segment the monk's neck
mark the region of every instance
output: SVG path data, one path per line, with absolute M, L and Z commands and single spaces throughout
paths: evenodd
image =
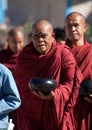
M 83 46 L 84 44 L 84 40 L 80 40 L 73 43 L 73 44 L 77 46 Z

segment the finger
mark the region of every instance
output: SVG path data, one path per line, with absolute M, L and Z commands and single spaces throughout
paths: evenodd
M 39 97 L 39 92 L 37 92 L 33 90 L 32 92 L 35 96 Z
M 43 96 L 46 96 L 41 92 L 39 90 L 39 94 Z
M 84 98 L 87 102 L 92 103 L 92 99 L 88 98 L 90 97 L 86 97 Z
M 91 97 L 92 97 L 92 94 L 88 95 Z

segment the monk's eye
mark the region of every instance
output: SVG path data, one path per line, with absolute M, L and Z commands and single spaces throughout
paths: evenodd
M 38 38 L 39 36 L 40 35 L 36 34 L 32 36 L 35 38 Z
M 73 25 L 77 28 L 80 26 L 77 24 Z
M 34 33 L 33 38 L 37 38 L 35 39 L 40 38 L 47 38 L 48 36 L 48 34 L 44 33 L 43 34 L 37 33 L 39 34 L 35 34 Z
M 68 24 L 67 26 L 68 28 L 72 28 L 72 25 Z
M 44 34 L 40 37 L 45 38 L 49 35 L 45 34 Z

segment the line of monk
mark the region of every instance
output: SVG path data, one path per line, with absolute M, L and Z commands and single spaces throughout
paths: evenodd
M 92 45 L 87 42 L 85 38 L 85 33 L 87 28 L 87 24 L 84 17 L 81 13 L 77 12 L 72 12 L 66 16 L 64 24 L 64 28 L 66 36 L 66 40 L 65 44 L 58 44 L 55 38 L 55 34 L 53 31 L 53 26 L 51 22 L 46 19 L 40 19 L 33 23 L 31 33 L 30 39 L 28 44 L 24 46 L 24 33 L 18 28 L 14 28 L 9 31 L 7 40 L 8 44 L 8 49 L 0 51 L 0 62 L 7 66 L 13 74 L 19 91 L 22 102 L 21 106 L 17 110 L 10 114 L 10 116 L 13 120 L 15 124 L 14 130 L 92 130 L 92 94 L 87 97 L 83 98 L 79 97 L 79 89 L 80 85 L 83 80 L 92 80 L 92 62 L 91 58 L 92 52 Z M 56 80 L 57 85 L 55 90 L 51 91 L 49 95 L 44 95 L 43 93 L 34 91 L 29 88 L 29 82 L 33 77 L 37 77 L 50 78 Z

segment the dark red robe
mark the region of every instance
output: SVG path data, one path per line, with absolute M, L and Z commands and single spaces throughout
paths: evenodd
M 12 73 L 14 75 L 16 64 L 17 58 L 20 52 L 20 51 L 17 53 L 13 53 L 10 49 L 9 47 L 5 50 L 0 51 L 0 63 L 4 64 L 5 66 L 9 68 L 9 69 Z M 18 110 L 16 110 L 14 111 L 9 114 L 10 118 L 14 119 L 13 120 L 14 125 L 15 124 L 14 130 L 17 130 L 17 122 L 16 111 Z
M 13 53 L 10 49 L 9 47 L 5 50 L 0 51 L 0 63 L 4 64 L 5 66 L 9 68 L 9 71 L 10 69 L 13 75 L 15 70 L 16 65 L 16 61 L 19 54 L 19 52 L 17 53 Z
M 17 130 L 64 130 L 62 127 L 61 123 L 63 119 L 64 115 L 64 113 L 70 100 L 70 96 L 72 93 L 75 69 L 76 63 L 74 58 L 71 52 L 69 51 L 67 46 L 56 44 L 56 42 L 54 42 L 51 49 L 48 53 L 44 55 L 37 52 L 33 46 L 33 44 L 31 43 L 25 46 L 18 58 L 18 60 L 15 73 L 15 77 L 20 94 L 22 100 L 22 104 L 20 108 L 18 110 L 18 121 L 19 129 Z M 43 100 L 33 95 L 32 94 L 28 86 L 29 82 L 32 77 L 39 77 L 50 78 L 55 79 L 57 83 L 57 87 L 54 91 L 54 100 L 49 101 L 47 100 Z M 69 130 L 71 130 L 72 126 L 69 126 Z M 77 90 L 75 95 L 79 94 L 78 93 L 78 90 Z M 76 101 L 76 97 L 74 100 Z
M 88 80 L 92 80 L 92 57 L 91 59 L 92 55 L 92 45 L 90 44 L 85 40 L 84 41 L 85 44 L 82 46 L 76 46 L 69 41 L 68 40 L 66 44 L 69 46 L 70 46 L 71 50 L 74 55 L 75 58 L 77 62 L 79 67 L 80 67 L 81 71 L 83 74 L 84 81 L 85 79 Z M 88 102 L 80 98 L 79 97 L 75 108 L 75 116 L 76 126 L 75 130 L 92 130 L 92 103 L 88 103 Z

